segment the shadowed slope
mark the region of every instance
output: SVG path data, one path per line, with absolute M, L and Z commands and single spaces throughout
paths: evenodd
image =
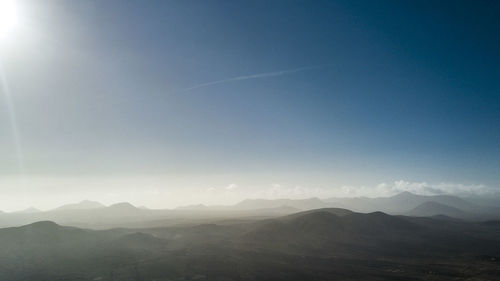
M 358 251 L 363 247 L 371 248 L 380 246 L 384 242 L 391 241 L 399 243 L 422 240 L 421 235 L 426 232 L 425 227 L 409 222 L 403 218 L 392 216 L 379 212 L 363 214 L 341 209 L 320 209 L 287 216 L 277 219 L 267 220 L 244 235 L 242 241 L 262 247 L 284 251 L 308 253 L 315 252 L 324 254 L 343 253 Z

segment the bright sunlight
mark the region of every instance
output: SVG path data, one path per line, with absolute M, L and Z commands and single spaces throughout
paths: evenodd
M 3 40 L 14 28 L 17 24 L 19 19 L 18 18 L 18 13 L 15 1 L 13 0 L 0 0 L 0 40 Z

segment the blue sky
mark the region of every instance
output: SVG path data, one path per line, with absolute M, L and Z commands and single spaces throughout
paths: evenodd
M 2 64 L 15 107 L 23 154 L 24 178 L 44 177 L 85 179 L 112 175 L 116 178 L 129 176 L 166 178 L 163 183 L 193 189 L 238 184 L 248 189 L 271 185 L 319 187 L 325 189 L 342 186 L 374 186 L 381 183 L 399 181 L 483 185 L 495 189 L 500 183 L 500 76 L 499 2 L 493 1 L 268 1 L 88 1 L 18 1 L 21 24 L 1 48 Z M 1 103 L 0 171 L 4 177 L 19 176 L 19 172 L 6 103 Z M 27 190 L 48 188 L 35 184 Z M 171 187 L 157 187 L 174 192 Z

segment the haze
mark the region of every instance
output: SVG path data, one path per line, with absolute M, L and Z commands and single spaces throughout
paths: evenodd
M 485 1 L 209 0 L 0 0 L 0 281 L 210 281 L 381 281 L 443 281 L 498 280 L 500 275 L 500 36 L 500 1 Z

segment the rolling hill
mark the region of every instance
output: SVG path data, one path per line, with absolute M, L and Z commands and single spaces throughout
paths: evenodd
M 53 222 L 43 221 L 23 226 L 0 229 L 0 280 L 24 281 L 75 280 L 100 280 L 104 281 L 125 280 L 284 280 L 290 281 L 309 280 L 339 280 L 355 280 L 364 276 L 363 280 L 404 280 L 408 275 L 417 280 L 433 278 L 432 280 L 462 280 L 481 277 L 485 280 L 493 280 L 497 274 L 497 255 L 500 250 L 499 224 L 495 222 L 477 223 L 458 221 L 445 221 L 428 218 L 393 216 L 379 212 L 365 214 L 337 208 L 323 208 L 270 219 L 226 222 L 222 224 L 206 223 L 196 225 L 135 229 L 92 230 L 62 226 Z M 128 210 L 136 208 L 127 204 L 118 204 L 114 208 Z

